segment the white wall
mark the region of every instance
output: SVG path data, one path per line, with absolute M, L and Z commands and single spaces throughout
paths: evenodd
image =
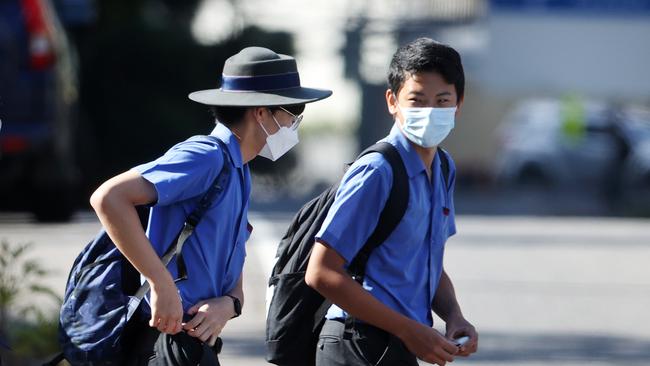
M 498 94 L 514 95 L 522 93 L 561 93 L 570 91 L 581 92 L 593 96 L 650 100 L 650 16 L 617 17 L 570 15 L 495 13 L 487 18 L 488 42 L 476 75 L 484 86 Z

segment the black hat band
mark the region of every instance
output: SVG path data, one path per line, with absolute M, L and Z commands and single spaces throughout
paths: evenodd
M 263 91 L 287 89 L 300 87 L 299 73 L 293 72 L 289 73 L 271 75 L 249 76 L 232 76 L 222 75 L 222 81 L 221 90 L 226 91 L 240 92 L 251 91 Z

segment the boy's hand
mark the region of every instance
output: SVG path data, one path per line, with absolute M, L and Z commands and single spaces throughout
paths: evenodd
M 235 314 L 233 302 L 230 297 L 224 296 L 201 301 L 190 308 L 188 313 L 195 316 L 190 321 L 183 325 L 183 329 L 185 329 L 189 335 L 198 338 L 203 342 L 207 342 L 210 346 L 214 345 L 218 337 L 225 325 Z
M 473 325 L 460 316 L 459 318 L 448 319 L 446 323 L 446 337 L 450 339 L 455 339 L 464 336 L 471 337 L 460 349 L 458 356 L 466 357 L 478 350 L 478 334 Z
M 434 329 L 418 323 L 408 329 L 399 337 L 405 344 L 408 349 L 420 359 L 426 362 L 443 366 L 448 362 L 453 362 L 454 356 L 459 350 L 457 346 L 448 340 Z
M 182 330 L 182 323 L 183 312 L 180 295 L 176 286 L 170 275 L 167 280 L 160 281 L 155 283 L 151 282 L 151 298 L 150 296 L 152 316 L 149 323 L 151 327 L 157 328 L 160 332 L 170 334 L 176 334 Z

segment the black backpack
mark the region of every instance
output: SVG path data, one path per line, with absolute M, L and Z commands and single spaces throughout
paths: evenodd
M 315 354 L 318 337 L 324 321 L 324 316 L 332 303 L 305 283 L 304 277 L 316 234 L 320 228 L 334 200 L 338 185 L 334 185 L 304 205 L 294 217 L 286 233 L 279 244 L 276 256 L 277 260 L 269 280 L 269 290 L 272 294 L 268 308 L 266 330 L 266 360 L 270 363 L 285 366 L 306 366 L 315 364 Z M 390 164 L 393 172 L 393 180 L 389 197 L 382 211 L 377 225 L 367 241 L 348 267 L 348 271 L 355 280 L 362 282 L 366 264 L 371 252 L 385 241 L 401 220 L 407 208 L 409 193 L 408 178 L 404 164 L 396 148 L 385 142 L 380 142 L 363 151 L 357 158 L 372 152 L 380 152 Z M 446 154 L 439 148 L 440 158 L 446 187 L 450 170 Z

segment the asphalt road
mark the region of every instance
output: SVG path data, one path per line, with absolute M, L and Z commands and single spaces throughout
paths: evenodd
M 459 233 L 447 242 L 445 265 L 455 284 L 457 293 L 466 317 L 475 324 L 480 334 L 480 350 L 474 357 L 457 360 L 454 365 L 480 365 L 485 366 L 508 365 L 650 365 L 650 219 L 563 218 L 460 216 L 457 223 Z M 290 217 L 281 213 L 251 213 L 251 221 L 255 228 L 248 245 L 248 255 L 244 273 L 246 301 L 243 315 L 230 323 L 222 334 L 225 345 L 221 360 L 224 366 L 264 365 L 264 302 L 266 281 L 272 265 L 277 242 L 285 230 Z M 0 215 L 0 240 L 5 239 L 14 244 L 30 242 L 35 245 L 29 257 L 41 260 L 44 265 L 54 271 L 45 281 L 46 285 L 62 294 L 67 272 L 76 255 L 100 227 L 92 213 L 80 213 L 71 224 L 44 225 L 30 223 L 27 216 L 16 214 Z M 434 327 L 443 330 L 445 325 L 438 319 Z

